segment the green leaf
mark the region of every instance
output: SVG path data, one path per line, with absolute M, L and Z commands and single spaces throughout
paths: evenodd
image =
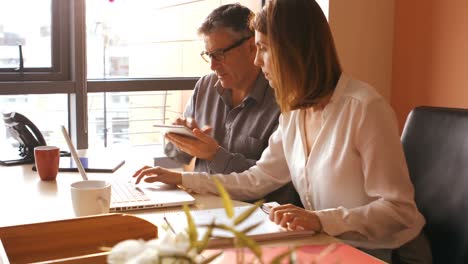
M 214 221 L 213 219 L 213 224 L 209 226 L 208 227 L 206 232 L 203 237 L 201 241 L 198 242 L 197 249 L 197 253 L 201 253 L 207 246 L 210 239 L 211 238 L 214 226 Z
M 239 216 L 235 218 L 233 223 L 236 226 L 241 223 L 254 213 L 263 203 L 263 200 L 262 200 L 255 202 L 252 206 L 243 212 Z
M 231 227 L 226 225 L 219 225 L 215 228 L 226 230 L 230 232 L 234 235 L 238 242 L 239 246 L 245 246 L 249 248 L 257 257 L 257 258 L 261 259 L 261 249 L 258 245 L 254 240 L 243 233 L 238 231 Z
M 203 261 L 202 264 L 207 264 L 214 260 L 216 258 L 220 256 L 223 252 L 224 251 L 220 251 L 220 252 L 211 256 Z
M 234 228 L 224 224 L 221 224 L 214 226 L 215 228 L 228 231 L 234 235 L 237 242 L 238 246 L 244 246 L 250 249 L 258 259 L 261 259 L 261 255 L 262 253 L 261 249 L 255 241 L 242 232 L 240 232 L 234 229 Z
M 260 246 L 252 239 L 246 235 L 244 233 L 233 230 L 233 232 L 240 246 L 245 246 L 249 248 L 252 252 L 258 259 L 261 259 L 262 252 Z
M 191 215 L 189 208 L 187 204 L 184 204 L 183 206 L 183 210 L 186 216 L 188 229 L 188 232 L 190 243 L 193 246 L 197 244 L 198 234 L 197 229 L 194 222 L 193 218 Z
M 251 224 L 253 225 L 247 227 L 240 231 L 243 232 L 245 234 L 247 234 L 252 230 L 258 227 L 259 226 L 264 222 L 262 221 L 259 222 L 254 224 Z
M 222 198 L 223 206 L 228 217 L 228 218 L 232 218 L 234 215 L 234 211 L 231 199 L 228 193 L 223 186 L 216 177 L 217 176 L 214 176 L 212 177 L 217 188 L 221 198 Z
M 216 228 L 228 231 L 232 233 L 234 233 L 236 230 L 229 226 L 224 224 L 219 224 L 215 225 L 215 227 Z

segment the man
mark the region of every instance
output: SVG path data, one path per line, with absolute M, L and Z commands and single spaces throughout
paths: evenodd
M 173 134 L 169 134 L 166 138 L 175 145 L 167 144 L 165 150 L 167 155 L 187 164 L 192 158 L 196 157 L 194 170 L 212 173 L 220 173 L 241 172 L 253 166 L 267 146 L 270 135 L 276 130 L 278 123 L 279 109 L 275 101 L 274 92 L 261 72 L 260 68 L 254 65 L 256 49 L 254 41 L 254 33 L 250 25 L 254 15 L 249 9 L 238 4 L 230 4 L 219 7 L 211 12 L 197 32 L 203 37 L 206 51 L 202 52 L 202 58 L 208 62 L 213 73 L 202 77 L 196 85 L 192 96 L 185 110 L 184 117 L 176 120 L 175 124 L 184 125 L 192 129 L 197 128 L 194 132 L 198 136 L 197 140 L 190 139 Z M 200 132 L 199 127 L 203 128 Z

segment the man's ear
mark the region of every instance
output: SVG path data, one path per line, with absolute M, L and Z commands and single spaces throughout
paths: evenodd
M 255 37 L 251 37 L 248 41 L 248 44 L 249 52 L 251 52 L 255 54 L 256 52 L 257 46 L 256 48 L 255 41 Z
M 254 60 L 256 55 L 257 49 L 257 48 L 255 44 L 255 38 L 253 37 L 245 41 L 248 42 L 243 44 L 247 47 L 244 48 L 246 49 L 248 56 L 250 62 L 251 59 L 252 64 L 254 64 Z

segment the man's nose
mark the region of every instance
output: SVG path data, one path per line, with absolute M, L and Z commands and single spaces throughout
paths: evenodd
M 222 64 L 220 62 L 213 58 L 212 58 L 210 62 L 210 67 L 212 71 L 213 69 L 213 71 L 218 68 L 220 68 L 218 67 Z

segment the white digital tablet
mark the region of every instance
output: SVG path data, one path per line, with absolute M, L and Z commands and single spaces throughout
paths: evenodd
M 157 124 L 152 126 L 162 128 L 165 130 L 165 133 L 173 133 L 177 134 L 194 138 L 196 138 L 196 137 L 193 133 L 193 131 L 186 127 L 181 125 L 167 125 Z

